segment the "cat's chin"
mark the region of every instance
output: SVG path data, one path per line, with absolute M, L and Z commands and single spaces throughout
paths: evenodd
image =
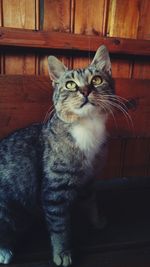
M 74 110 L 74 113 L 78 115 L 80 117 L 85 117 L 90 115 L 91 113 L 96 112 L 97 108 L 93 105 L 90 103 L 89 103 L 85 104 L 85 105 L 80 107 L 80 108 Z

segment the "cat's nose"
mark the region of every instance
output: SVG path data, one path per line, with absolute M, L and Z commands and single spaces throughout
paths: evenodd
M 90 87 L 86 86 L 81 88 L 80 89 L 80 93 L 84 95 L 83 96 L 87 97 L 91 92 L 92 91 Z

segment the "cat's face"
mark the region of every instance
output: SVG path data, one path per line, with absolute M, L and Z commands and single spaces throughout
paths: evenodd
M 105 113 L 109 112 L 109 100 L 110 96 L 114 94 L 111 76 L 111 65 L 107 49 L 102 45 L 97 51 L 95 56 L 92 62 L 88 67 L 83 69 L 69 70 L 56 58 L 51 55 L 48 59 L 50 76 L 53 82 L 54 89 L 53 99 L 56 111 L 58 115 L 63 121 L 68 122 L 73 122 L 78 120 L 83 117 L 85 117 L 99 113 Z

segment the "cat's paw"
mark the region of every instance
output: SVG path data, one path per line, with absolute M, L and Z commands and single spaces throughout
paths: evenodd
M 13 256 L 13 255 L 12 251 L 8 249 L 0 248 L 0 264 L 9 264 Z
M 53 258 L 54 263 L 58 266 L 68 267 L 69 266 L 73 263 L 72 262 L 71 252 L 69 251 L 65 252 L 59 254 L 55 254 Z

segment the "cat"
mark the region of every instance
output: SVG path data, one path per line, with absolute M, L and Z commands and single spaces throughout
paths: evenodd
M 56 265 L 66 267 L 72 264 L 72 257 L 70 235 L 71 231 L 70 220 L 71 211 L 75 202 L 79 199 L 79 202 L 92 200 L 88 210 L 89 215 L 93 224 L 98 224 L 99 220 L 97 207 L 92 193 L 92 189 L 95 175 L 95 171 L 101 167 L 105 144 L 107 139 L 106 124 L 107 117 L 111 110 L 111 104 L 115 98 L 115 94 L 111 72 L 111 64 L 109 54 L 106 47 L 102 45 L 98 49 L 90 65 L 86 68 L 70 70 L 58 59 L 53 56 L 48 56 L 48 65 L 49 73 L 54 89 L 53 97 L 54 109 L 54 115 L 44 123 L 34 124 L 26 128 L 18 130 L 2 140 L 0 143 L 0 264 L 7 264 L 12 260 L 16 243 L 22 232 L 30 225 L 31 215 L 36 213 L 40 208 L 46 223 L 48 235 L 52 246 L 53 254 L 53 260 Z

